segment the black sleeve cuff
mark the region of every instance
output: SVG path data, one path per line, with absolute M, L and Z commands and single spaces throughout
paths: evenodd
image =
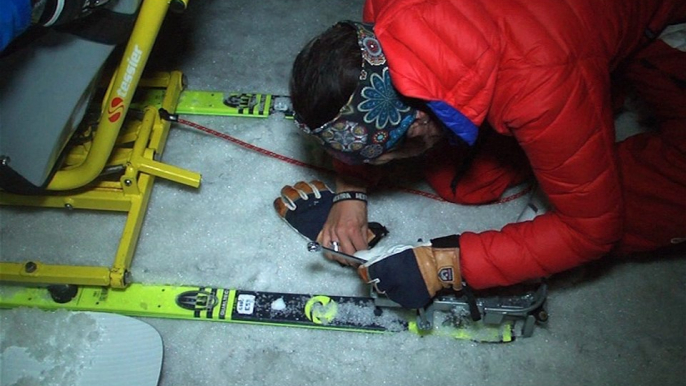
M 431 243 L 433 248 L 457 248 L 460 246 L 459 241 L 460 235 L 457 234 L 431 239 Z

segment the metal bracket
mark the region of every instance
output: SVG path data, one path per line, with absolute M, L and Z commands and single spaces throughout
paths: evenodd
M 547 284 L 543 282 L 534 286 L 530 285 L 521 285 L 490 291 L 486 294 L 475 294 L 476 302 L 482 317 L 480 323 L 487 325 L 500 325 L 506 322 L 513 322 L 515 336 L 530 337 L 533 333 L 536 324 L 546 323 L 548 316 L 545 305 L 547 297 Z M 432 330 L 435 326 L 435 313 L 443 313 L 450 314 L 459 319 L 470 319 L 470 311 L 469 304 L 465 296 L 459 293 L 436 296 L 430 305 L 417 310 L 417 326 L 420 330 L 427 331 Z M 370 289 L 371 296 L 378 307 L 401 307 L 400 305 Z

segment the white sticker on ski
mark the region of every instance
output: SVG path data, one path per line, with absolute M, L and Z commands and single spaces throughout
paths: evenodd
M 255 301 L 255 295 L 245 294 L 241 294 L 238 296 L 236 309 L 239 314 L 247 315 L 251 315 L 254 311 Z

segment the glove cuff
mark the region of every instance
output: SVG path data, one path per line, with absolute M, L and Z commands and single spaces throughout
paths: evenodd
M 427 285 L 427 289 L 432 295 L 444 288 L 452 288 L 456 291 L 460 291 L 463 287 L 460 267 L 459 254 L 459 235 L 452 235 L 444 237 L 438 238 L 431 240 L 431 246 L 420 247 L 415 249 L 417 261 L 419 267 L 423 278 Z

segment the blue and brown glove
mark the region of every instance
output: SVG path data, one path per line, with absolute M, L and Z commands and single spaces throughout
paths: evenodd
M 384 255 L 372 260 L 358 267 L 358 272 L 364 281 L 373 285 L 376 291 L 381 294 L 385 294 L 388 298 L 406 308 L 414 309 L 426 306 L 438 292 L 449 288 L 455 291 L 463 290 L 463 283 L 460 270 L 459 235 L 453 235 L 430 240 L 431 242 L 413 246 L 401 246 L 392 248 Z M 368 255 L 359 252 L 355 255 L 367 259 Z
M 288 185 L 284 186 L 281 191 L 281 197 L 275 199 L 273 203 L 276 211 L 280 217 L 284 220 L 295 230 L 309 241 L 316 241 L 318 235 L 325 223 L 332 206 L 337 202 L 345 200 L 353 200 L 366 201 L 366 194 L 362 192 L 343 192 L 336 194 L 322 181 L 315 180 L 308 183 L 303 181 L 298 182 L 292 186 Z M 376 222 L 368 222 L 368 248 L 375 246 L 388 232 L 384 226 Z

